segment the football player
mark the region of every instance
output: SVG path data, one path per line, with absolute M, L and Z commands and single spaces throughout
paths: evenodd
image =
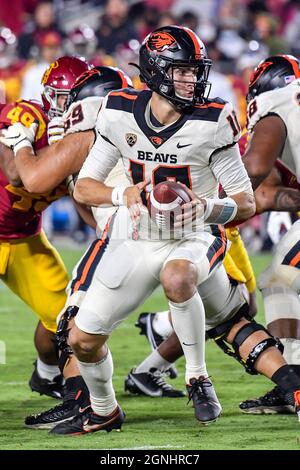
M 244 159 L 245 164 L 257 195 L 258 211 L 284 211 L 297 212 L 300 208 L 300 168 L 299 164 L 300 134 L 298 123 L 300 116 L 300 70 L 298 58 L 287 55 L 276 55 L 268 58 L 260 63 L 250 77 L 248 99 L 248 129 L 250 136 Z M 300 271 L 300 222 L 296 221 L 276 247 L 272 262 L 261 275 L 258 282 L 264 301 L 265 317 L 268 330 L 284 344 L 284 357 L 300 377 Z M 290 404 L 285 401 L 281 388 L 277 386 L 260 398 L 243 402 L 240 407 L 243 412 L 258 414 L 284 412 L 290 411 Z
M 38 358 L 29 384 L 32 390 L 57 398 L 62 397 L 62 378 L 57 365 L 57 357 L 55 345 L 56 318 L 63 307 L 66 300 L 65 290 L 68 280 L 66 269 L 59 255 L 49 242 L 41 228 L 42 211 L 57 199 L 67 194 L 65 183 L 58 185 L 49 191 L 32 194 L 23 187 L 14 163 L 12 151 L 1 145 L 1 160 L 0 185 L 1 197 L 0 216 L 1 220 L 0 239 L 1 260 L 0 267 L 0 279 L 34 311 L 40 320 L 35 333 L 35 345 L 38 352 Z M 62 112 L 68 93 L 77 76 L 89 67 L 87 63 L 75 58 L 63 57 L 52 63 L 43 76 L 44 91 L 43 96 L 44 110 L 38 103 L 21 100 L 7 105 L 1 105 L 0 120 L 1 128 L 4 129 L 12 123 L 21 123 L 28 128 L 35 121 L 37 128 L 34 139 L 34 147 L 37 151 L 47 145 L 47 114 Z M 24 142 L 18 145 L 21 149 Z
M 101 257 L 105 246 L 101 240 L 102 234 L 99 239 L 92 243 L 74 269 L 74 274 L 68 288 L 69 296 L 66 308 L 62 313 L 57 332 L 57 345 L 60 352 L 59 366 L 64 376 L 66 383 L 66 393 L 62 403 L 40 414 L 27 417 L 25 422 L 28 427 L 37 428 L 51 428 L 57 424 L 75 415 L 80 408 L 84 408 L 89 398 L 79 373 L 76 361 L 67 343 L 67 338 L 72 318 L 76 313 L 82 297 L 85 293 L 91 281 L 97 263 Z M 37 152 L 29 145 L 16 153 L 15 162 L 25 187 L 32 191 L 50 191 L 54 188 L 69 175 L 78 172 L 94 141 L 94 131 L 90 131 L 65 137 L 64 141 L 59 141 L 63 134 L 64 125 L 61 120 L 56 118 L 49 123 L 52 138 L 57 141 L 42 152 Z M 92 129 L 95 125 L 96 117 L 103 98 L 109 91 L 132 86 L 130 79 L 124 75 L 120 69 L 109 67 L 96 67 L 79 76 L 70 91 L 67 104 L 71 111 L 67 117 L 67 128 L 73 132 L 82 116 L 82 107 L 86 106 L 89 123 L 85 126 Z M 111 209 L 101 209 L 104 225 L 97 229 L 104 230 Z M 124 178 L 116 168 L 110 178 L 111 182 Z M 70 194 L 72 191 L 73 175 L 67 178 Z M 20 140 L 26 139 L 26 134 L 18 138 Z M 90 225 L 95 226 L 93 221 L 90 217 Z M 22 133 L 22 126 L 17 127 Z
M 110 93 L 102 106 L 97 123 L 97 140 L 81 170 L 75 188 L 75 197 L 79 202 L 92 205 L 111 204 L 119 207 L 107 231 L 105 252 L 97 268 L 91 285 L 76 316 L 69 340 L 79 362 L 80 371 L 90 391 L 91 406 L 79 416 L 55 427 L 62 434 L 76 434 L 121 428 L 125 416 L 117 403 L 112 385 L 112 357 L 105 343 L 112 330 L 161 282 L 168 297 L 173 323 L 186 357 L 186 377 L 189 396 L 193 401 L 197 419 L 206 424 L 217 419 L 221 409 L 206 371 L 204 361 L 204 308 L 196 286 L 201 285 L 212 301 L 222 303 L 222 307 L 215 307 L 211 318 L 207 310 L 208 335 L 224 338 L 233 345 L 240 362 L 246 361 L 248 370 L 262 372 L 284 387 L 293 405 L 299 405 L 293 392 L 299 388 L 299 378 L 289 369 L 278 350 L 274 348 L 276 343 L 263 328 L 245 318 L 245 301 L 237 289 L 233 294 L 221 262 L 226 250 L 219 232 L 215 237 L 210 226 L 253 215 L 255 207 L 252 189 L 235 144 L 239 134 L 231 107 L 219 101 L 210 102 L 204 98 L 210 62 L 206 57 L 204 46 L 196 35 L 186 28 L 166 27 L 155 31 L 146 38 L 140 50 L 140 74 L 152 91 L 137 92 L 126 90 Z M 194 188 L 192 207 L 201 206 L 204 210 L 205 230 L 194 233 L 183 239 L 159 241 L 157 229 L 142 206 L 141 191 L 145 188 L 147 178 L 153 173 L 154 184 L 170 176 L 188 183 L 189 168 Z M 129 218 L 124 196 L 135 226 L 140 217 L 139 239 L 120 241 L 111 236 L 112 231 L 118 230 L 118 223 Z M 121 156 L 131 187 L 109 187 L 102 183 Z M 217 192 L 217 180 L 229 195 L 225 200 L 213 199 Z M 148 226 L 157 237 L 155 241 L 148 238 Z M 237 308 L 234 313 L 229 307 L 233 298 Z M 167 155 L 163 146 L 166 141 L 168 151 Z M 124 135 L 124 124 L 129 132 Z M 169 165 L 158 165 L 159 160 Z

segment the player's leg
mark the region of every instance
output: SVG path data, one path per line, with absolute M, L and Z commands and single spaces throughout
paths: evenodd
M 286 361 L 295 371 L 300 377 L 300 299 L 299 301 L 300 287 L 300 244 L 299 240 L 300 234 L 300 223 L 298 220 L 282 239 L 276 247 L 276 251 L 271 264 L 261 275 L 259 281 L 259 287 L 262 292 L 264 304 L 266 324 L 268 329 L 272 335 L 280 339 L 284 347 L 283 355 Z M 280 388 L 276 387 L 259 398 L 255 399 L 246 400 L 240 404 L 241 410 L 246 413 L 261 414 L 288 413 L 292 411 L 290 405 L 286 400 Z
M 160 312 L 142 312 L 139 316 L 135 326 L 140 329 L 140 335 L 145 335 L 151 347 L 152 351 L 155 351 L 163 341 L 169 337 L 173 332 L 173 328 L 171 320 L 171 315 L 169 311 L 162 311 Z M 170 363 L 168 368 L 165 373 L 172 379 L 176 378 L 178 374 L 175 365 Z
M 186 359 L 186 372 L 185 376 L 189 398 L 193 400 L 196 418 L 204 424 L 214 422 L 221 413 L 221 407 L 216 395 L 212 384 L 208 377 L 205 361 L 205 312 L 201 296 L 198 291 L 198 285 L 204 282 L 209 276 L 213 266 L 222 260 L 225 252 L 225 239 L 217 238 L 207 233 L 203 233 L 199 238 L 183 241 L 177 245 L 168 258 L 161 273 L 161 281 L 168 299 L 174 330 L 178 337 Z
M 180 343 L 174 332 L 169 316 L 169 311 L 156 313 L 144 313 L 142 319 L 146 328 L 147 337 L 160 338 L 159 347 L 148 356 L 133 370 L 129 374 L 125 382 L 125 388 L 132 393 L 136 393 L 152 395 L 154 390 L 157 394 L 157 389 L 149 379 L 149 372 L 152 367 L 164 372 L 172 361 L 176 361 L 183 353 Z M 203 301 L 207 317 L 215 317 L 219 318 L 232 316 L 242 305 L 245 301 L 242 296 L 240 287 L 238 287 L 236 282 L 232 284 L 225 275 L 226 282 L 222 282 L 224 273 L 214 269 L 209 279 L 198 286 L 198 291 Z M 232 260 L 231 262 L 232 266 L 229 270 L 232 278 L 236 278 L 237 270 Z M 215 290 L 211 289 L 210 286 L 218 285 L 221 284 L 217 296 Z M 164 341 L 163 334 L 169 337 Z M 226 265 L 228 271 L 228 262 Z M 241 278 L 245 281 L 245 277 Z M 239 274 L 240 278 L 243 275 Z
M 83 433 L 105 429 L 120 428 L 124 420 L 124 415 L 117 403 L 112 383 L 113 367 L 111 355 L 106 345 L 106 340 L 111 333 L 128 315 L 135 308 L 149 295 L 157 285 L 158 281 L 148 270 L 142 253 L 132 248 L 132 243 L 138 246 L 138 242 L 126 242 L 113 250 L 108 248 L 104 254 L 102 262 L 98 264 L 92 283 L 75 318 L 75 325 L 71 330 L 69 338 L 70 344 L 78 361 L 81 374 L 90 392 L 91 406 L 86 412 L 70 421 L 60 424 L 53 429 L 51 433 L 66 434 Z
M 67 272 L 60 257 L 56 251 L 49 243 L 44 234 L 39 235 L 21 240 L 12 241 L 9 246 L 10 252 L 5 272 L 0 276 L 4 283 L 36 313 L 40 320 L 35 336 L 35 342 L 39 356 L 34 371 L 30 380 L 30 386 L 34 390 L 60 399 L 62 392 L 62 379 L 57 366 L 55 341 L 56 319 L 66 300 L 65 289 L 68 281 Z
M 92 242 L 76 265 L 73 270 L 72 277 L 67 288 L 68 298 L 65 306 L 59 317 L 56 335 L 56 340 L 59 357 L 59 367 L 65 379 L 65 394 L 63 398 L 63 402 L 54 407 L 40 413 L 27 416 L 25 420 L 25 425 L 30 428 L 39 428 L 50 429 L 60 423 L 70 419 L 77 415 L 79 411 L 87 407 L 90 403 L 89 396 L 89 392 L 80 374 L 78 364 L 68 340 L 69 333 L 74 324 L 75 317 L 90 285 L 92 281 L 95 270 L 105 250 L 105 245 L 101 239 L 97 239 Z
M 207 317 L 208 336 L 214 339 L 222 350 L 239 361 L 245 368 L 248 373 L 253 374 L 260 373 L 269 378 L 279 386 L 283 391 L 287 400 L 292 407 L 296 406 L 298 412 L 298 392 L 300 388 L 300 378 L 286 362 L 283 357 L 281 351 L 282 350 L 280 342 L 271 336 L 267 330 L 249 317 L 249 308 L 247 303 L 236 302 L 236 292 L 233 290 L 228 290 L 227 298 L 220 295 L 222 286 L 225 290 L 226 282 L 226 278 L 225 271 L 220 268 L 218 272 L 219 280 L 218 284 L 214 278 L 214 283 L 207 282 L 206 286 L 207 292 L 211 291 L 209 295 L 213 302 L 212 314 Z M 216 316 L 214 312 L 216 309 L 216 302 L 220 302 L 223 298 L 223 307 L 219 310 L 220 314 Z M 233 304 L 237 307 L 232 308 Z M 220 279 L 222 274 L 223 280 Z
M 161 352 L 159 347 L 161 343 L 173 333 L 173 328 L 169 311 L 152 313 L 150 312 L 144 312 L 139 315 L 136 325 L 140 330 L 140 334 L 146 336 L 153 351 L 157 350 L 151 354 L 136 368 L 136 372 L 146 372 L 146 365 L 148 368 L 148 372 L 151 367 L 157 368 L 163 372 L 167 365 L 169 343 L 167 340 L 164 344 L 163 352 Z M 249 307 L 251 316 L 254 317 L 257 311 L 255 296 L 256 280 L 249 256 L 241 238 L 238 228 L 233 227 L 226 230 L 226 234 L 231 243 L 229 250 L 226 254 L 223 263 L 227 274 L 232 281 L 243 285 L 247 300 L 249 297 Z M 174 365 L 171 365 L 166 372 L 173 379 L 177 374 Z M 130 375 L 134 375 L 133 371 Z M 172 343 L 170 341 L 170 348 Z M 174 345 L 172 347 L 176 349 Z

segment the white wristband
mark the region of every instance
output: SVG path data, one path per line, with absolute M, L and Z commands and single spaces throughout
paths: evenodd
M 112 195 L 111 194 L 112 204 L 115 206 L 120 206 L 124 205 L 124 191 L 126 190 L 126 186 L 118 186 L 113 188 Z
M 206 202 L 206 208 L 204 214 L 204 221 L 211 224 L 219 224 L 224 225 L 232 221 L 235 217 L 237 213 L 238 208 L 236 203 L 231 197 L 227 197 L 223 199 L 214 199 L 204 198 Z
M 21 141 L 14 145 L 13 150 L 14 155 L 16 156 L 17 152 L 23 148 L 28 147 L 32 148 L 32 144 L 31 143 L 28 139 L 25 138 L 21 140 Z

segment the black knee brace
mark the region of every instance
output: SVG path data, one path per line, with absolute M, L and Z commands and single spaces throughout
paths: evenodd
M 71 318 L 75 317 L 80 307 L 74 306 L 69 306 L 62 315 L 57 328 L 55 339 L 57 348 L 59 352 L 59 360 L 58 365 L 61 372 L 62 373 L 69 359 L 73 352 L 71 348 L 67 342 L 69 334 L 70 329 L 68 327 L 69 322 Z
M 263 352 L 267 349 L 274 346 L 278 348 L 283 353 L 283 346 L 279 339 L 273 337 L 264 327 L 253 320 L 242 327 L 237 333 L 233 340 L 232 345 L 227 343 L 224 338 L 229 332 L 234 324 L 238 323 L 242 316 L 239 311 L 232 319 L 207 332 L 208 336 L 213 339 L 216 343 L 223 351 L 225 353 L 234 358 L 245 368 L 246 372 L 252 375 L 259 374 L 254 367 L 256 361 Z M 265 331 L 270 337 L 265 339 L 256 345 L 249 354 L 247 359 L 245 362 L 241 357 L 239 351 L 240 346 L 244 343 L 244 341 L 256 331 Z

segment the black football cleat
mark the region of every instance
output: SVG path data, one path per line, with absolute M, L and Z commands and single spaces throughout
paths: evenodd
M 106 416 L 101 416 L 94 413 L 90 405 L 85 411 L 72 419 L 73 420 L 66 421 L 54 427 L 50 432 L 50 434 L 67 435 L 79 435 L 104 430 L 109 432 L 113 430 L 120 430 L 125 419 L 125 415 L 121 408 L 117 407 L 110 415 Z
M 300 390 L 296 390 L 296 391 L 289 392 L 285 392 L 284 394 L 284 398 L 286 402 L 287 403 L 291 406 L 293 414 L 294 413 L 296 413 L 299 423 L 300 421 Z
M 186 386 L 189 398 L 188 404 L 192 399 L 194 408 L 195 414 L 196 419 L 205 425 L 215 422 L 221 414 L 222 408 L 216 394 L 211 380 L 207 377 L 208 378 L 200 378 L 198 379 L 194 378 L 190 379 L 190 384 Z
M 90 405 L 89 393 L 83 381 L 83 387 L 75 392 L 70 392 L 66 394 L 62 403 L 44 412 L 35 415 L 31 415 L 25 418 L 25 426 L 34 429 L 51 429 L 58 424 L 62 423 L 75 417 Z
M 155 313 L 148 312 L 144 312 L 139 315 L 137 322 L 135 324 L 136 327 L 140 328 L 140 335 L 145 335 L 149 342 L 152 350 L 156 350 L 165 339 L 164 337 L 157 333 L 153 327 L 153 322 L 155 315 Z M 167 371 L 166 369 L 166 374 L 172 379 L 177 378 L 178 374 L 176 367 L 173 364 Z
M 299 423 L 300 421 L 300 390 L 294 392 L 295 411 L 297 415 Z
M 264 395 L 255 399 L 251 399 L 241 402 L 239 406 L 240 410 L 244 413 L 251 414 L 263 414 L 267 415 L 272 414 L 281 414 L 294 413 L 294 408 L 292 404 L 289 404 L 284 395 L 280 390 L 278 386 L 275 386 L 272 390 L 268 392 Z
M 63 384 L 64 380 L 63 376 L 61 374 L 56 376 L 53 380 L 45 379 L 40 376 L 37 370 L 37 363 L 35 360 L 34 365 L 34 369 L 31 377 L 29 381 L 29 386 L 31 390 L 37 392 L 41 395 L 46 395 L 50 397 L 58 399 L 62 399 L 64 394 L 64 388 Z
M 125 381 L 124 386 L 125 391 L 127 391 L 133 394 L 144 395 L 151 397 L 162 397 L 177 398 L 185 396 L 185 393 L 179 390 L 174 389 L 172 386 L 165 382 L 163 374 L 158 370 L 153 368 L 147 373 L 136 373 L 133 368 L 128 375 Z

